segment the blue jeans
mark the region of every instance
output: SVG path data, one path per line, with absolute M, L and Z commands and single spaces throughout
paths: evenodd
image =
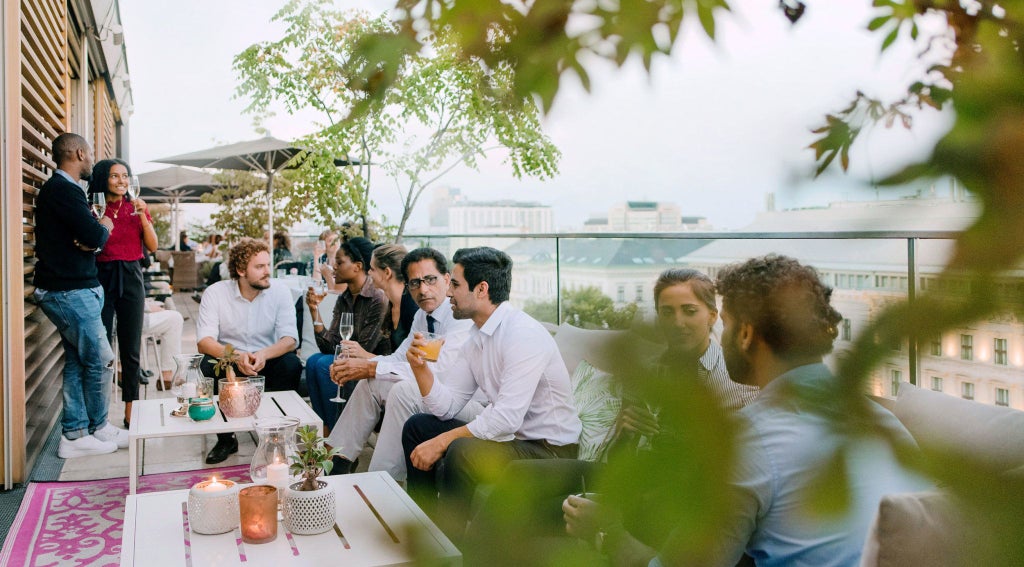
M 106 337 L 106 332 L 101 319 L 104 293 L 103 288 L 99 287 L 66 291 L 48 291 L 36 288 L 34 295 L 36 302 L 60 333 L 65 355 L 63 374 L 63 406 L 62 425 L 63 435 L 70 440 L 86 436 L 106 425 L 113 371 L 114 354 Z
M 337 386 L 330 378 L 330 367 L 334 360 L 334 356 L 330 354 L 315 353 L 307 359 L 305 368 L 306 374 L 306 381 L 311 405 L 317 415 L 321 417 L 324 423 L 328 428 L 333 429 L 345 404 L 330 401 L 337 393 Z M 341 387 L 341 397 L 347 400 L 354 390 L 357 381 L 350 381 Z

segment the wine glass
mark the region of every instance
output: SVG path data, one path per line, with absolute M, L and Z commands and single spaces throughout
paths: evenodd
M 91 209 L 95 217 L 98 219 L 102 218 L 107 206 L 105 193 L 90 193 L 90 203 Z
M 343 359 L 347 358 L 344 345 L 338 344 L 335 350 L 335 361 L 343 360 Z M 337 386 L 337 392 L 335 397 L 329 400 L 336 403 L 342 403 L 347 400 L 341 396 L 341 386 L 339 383 Z
M 128 193 L 131 201 L 135 201 L 139 198 L 141 189 L 140 182 L 138 176 L 131 176 L 129 180 Z M 141 214 L 141 210 L 135 209 L 132 215 L 137 216 Z
M 349 312 L 342 312 L 340 316 L 339 332 L 343 341 L 349 340 L 354 330 L 353 321 L 353 314 Z M 335 350 L 335 361 L 347 358 L 345 350 L 344 344 L 338 344 Z M 337 385 L 337 393 L 335 397 L 329 400 L 336 403 L 342 403 L 347 400 L 341 396 L 341 385 Z

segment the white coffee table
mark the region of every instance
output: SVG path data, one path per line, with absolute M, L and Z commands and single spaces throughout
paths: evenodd
M 313 425 L 320 431 L 323 425 L 321 418 L 302 399 L 295 391 L 281 391 L 277 392 L 264 392 L 260 406 L 255 415 L 247 418 L 227 418 L 219 410 L 211 420 L 196 422 L 186 417 L 171 417 L 170 412 L 179 406 L 174 398 L 167 398 L 148 400 L 138 400 L 132 403 L 132 414 L 129 431 L 129 468 L 130 494 L 136 494 L 139 474 L 138 451 L 142 441 L 151 438 L 156 438 L 250 431 L 254 429 L 254 421 L 260 417 L 287 416 L 298 418 L 301 425 Z
M 241 538 L 234 532 L 217 535 L 201 535 L 185 531 L 188 491 L 182 490 L 131 495 L 127 498 L 121 555 L 121 566 L 218 566 L 281 567 L 285 565 L 343 565 L 347 567 L 395 565 L 413 565 L 417 559 L 428 558 L 439 564 L 461 566 L 461 553 L 386 472 L 374 472 L 325 477 L 336 490 L 337 513 L 336 526 L 344 538 L 335 530 L 311 536 L 285 534 L 283 524 L 279 523 L 277 540 L 264 544 L 239 544 Z

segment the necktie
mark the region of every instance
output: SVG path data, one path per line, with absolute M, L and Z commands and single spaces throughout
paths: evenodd
M 427 315 L 426 319 L 427 321 L 428 332 L 433 333 L 435 332 L 435 324 L 436 320 L 430 315 Z

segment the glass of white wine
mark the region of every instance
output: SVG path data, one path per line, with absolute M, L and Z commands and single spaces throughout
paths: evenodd
M 90 204 L 92 212 L 97 219 L 102 218 L 107 206 L 105 193 L 90 193 Z
M 339 332 L 343 341 L 350 340 L 354 330 L 353 315 L 351 312 L 342 312 L 340 316 Z M 335 361 L 347 358 L 344 345 L 340 344 L 336 346 L 335 355 Z M 341 396 L 341 385 L 337 385 L 337 392 L 335 397 L 329 400 L 336 403 L 343 403 L 347 400 Z
M 138 176 L 131 176 L 129 180 L 128 193 L 132 202 L 136 201 L 139 198 L 141 189 L 140 182 Z M 136 217 L 142 213 L 136 208 L 132 214 Z

